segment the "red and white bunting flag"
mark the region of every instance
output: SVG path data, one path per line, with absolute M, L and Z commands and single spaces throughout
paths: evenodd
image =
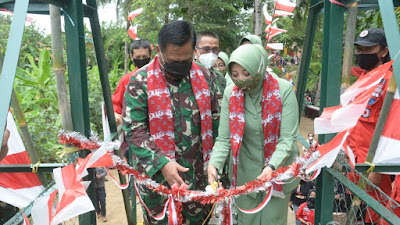
M 59 201 L 56 207 L 56 209 L 51 221 L 51 225 L 56 225 L 61 223 L 67 220 L 90 211 L 94 210 L 93 204 L 87 194 L 84 186 L 78 181 L 75 169 L 72 163 L 62 168 L 57 168 L 53 170 L 54 178 L 58 189 L 59 195 Z
M 36 173 L 0 173 L 0 201 L 2 201 L 19 208 L 23 208 L 29 205 L 44 189 Z M 7 141 L 9 149 L 7 155 L 0 163 L 1 164 L 31 164 L 31 161 L 26 150 L 12 115 L 9 111 L 7 118 L 7 128 L 10 132 L 10 136 L 8 142 Z
M 277 0 L 275 3 L 275 5 L 276 9 L 281 10 L 283 10 L 289 12 L 293 12 L 294 8 L 295 10 L 296 4 L 287 0 Z
M 24 222 L 23 225 L 31 225 L 29 218 L 28 218 L 24 212 L 22 212 L 24 218 Z
M 400 131 L 399 127 L 400 123 L 400 98 L 398 89 L 397 89 L 387 118 L 385 126 L 376 151 L 375 156 L 372 163 L 400 163 L 400 153 L 399 149 L 400 143 Z M 386 173 L 389 174 L 400 174 L 394 172 L 392 173 Z
M 281 10 L 275 10 L 274 15 L 274 17 L 283 16 L 295 15 L 293 13 Z
M 128 34 L 131 38 L 131 39 L 135 40 L 137 36 L 137 27 L 135 26 L 130 26 L 130 28 L 128 30 Z
M 265 48 L 270 49 L 279 50 L 283 50 L 283 43 L 267 43 L 267 47 Z
M 272 25 L 268 25 L 265 29 L 265 32 L 268 33 L 274 34 L 275 33 L 285 33 L 288 31 L 283 29 L 277 28 L 277 26 L 276 25 L 270 26 Z
M 265 20 L 265 23 L 268 24 L 272 24 L 272 18 L 269 14 L 267 9 L 267 5 L 266 3 L 263 7 L 263 12 Z
M 341 95 L 341 106 L 337 106 L 324 108 L 322 115 L 314 120 L 314 132 L 317 134 L 323 134 L 340 132 L 354 127 L 360 117 L 365 111 L 366 106 L 376 87 L 382 82 L 388 82 L 391 76 L 392 72 L 390 71 L 393 61 L 391 61 L 382 65 L 360 78 Z
M 135 17 L 143 12 L 143 8 L 138 8 L 140 9 L 137 9 L 133 11 L 128 14 L 128 20 L 130 21 L 134 19 Z
M 88 168 L 101 167 L 113 166 L 113 162 L 112 157 L 108 150 L 110 148 L 108 144 L 104 144 L 97 150 L 87 155 L 85 159 L 78 160 L 78 163 L 76 167 L 76 175 L 77 181 L 79 181 L 88 174 L 87 170 Z
M 31 214 L 33 221 L 34 224 L 49 225 L 51 224 L 53 205 L 53 203 L 56 197 L 58 190 L 54 190 L 51 194 L 43 196 L 37 198 L 33 204 L 31 211 Z
M 306 173 L 309 173 L 317 170 L 323 167 L 331 167 L 336 159 L 339 152 L 343 145 L 346 139 L 349 134 L 350 133 L 346 130 L 338 134 L 329 142 L 323 145 L 319 146 L 317 150 L 320 154 L 320 158 L 319 158 L 306 168 Z

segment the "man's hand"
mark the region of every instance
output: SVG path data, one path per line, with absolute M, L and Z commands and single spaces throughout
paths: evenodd
M 100 175 L 96 175 L 96 177 L 100 179 L 101 178 L 103 177 Z
M 122 124 L 123 120 L 122 122 L 122 115 L 117 113 L 114 113 L 115 117 L 115 119 L 117 127 Z
M 261 174 L 257 177 L 258 180 L 265 181 L 270 180 L 272 177 L 273 169 L 268 166 L 266 166 L 263 170 Z
M 10 135 L 10 133 L 8 129 L 5 129 L 3 138 L 1 147 L 0 152 L 0 161 L 7 155 L 8 151 L 8 147 L 7 143 Z
M 292 208 L 293 206 L 292 201 L 289 201 L 289 207 Z
M 167 180 L 168 184 L 171 186 L 175 184 L 179 185 L 179 186 L 184 183 L 183 179 L 180 176 L 178 172 L 185 172 L 189 171 L 189 168 L 182 167 L 182 166 L 177 163 L 173 161 L 170 161 L 161 168 L 161 172 L 166 180 Z

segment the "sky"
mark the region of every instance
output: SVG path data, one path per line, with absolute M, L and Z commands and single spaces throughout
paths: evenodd
M 109 22 L 113 21 L 114 23 L 117 19 L 116 18 L 116 5 L 115 3 L 113 4 L 108 4 L 104 6 L 99 8 L 99 13 L 98 11 L 99 16 L 100 24 L 104 21 L 105 22 Z M 50 24 L 49 15 L 45 15 L 33 14 L 28 13 L 28 17 L 32 18 L 35 24 L 47 34 L 50 34 L 51 30 L 50 28 Z M 90 30 L 90 25 L 89 20 L 88 18 L 84 18 L 84 24 L 85 22 L 87 28 Z M 64 18 L 62 18 L 61 20 L 62 26 L 63 31 L 64 29 Z M 10 15 L 10 13 L 8 13 L 0 12 L 0 13 Z M 26 22 L 26 26 L 30 24 L 30 22 Z

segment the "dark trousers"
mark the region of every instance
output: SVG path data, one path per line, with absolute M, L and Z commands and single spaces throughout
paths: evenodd
M 100 187 L 102 188 L 95 188 L 96 196 L 96 205 L 95 203 L 96 212 L 97 214 L 101 214 L 104 218 L 106 215 L 106 199 L 105 201 L 106 196 L 105 187 Z

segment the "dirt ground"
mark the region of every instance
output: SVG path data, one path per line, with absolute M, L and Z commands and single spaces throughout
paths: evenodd
M 101 225 L 105 224 L 118 225 L 123 225 L 127 224 L 127 220 L 123 203 L 122 192 L 108 176 L 109 181 L 105 182 L 106 194 L 106 202 L 107 222 L 103 222 L 100 220 L 96 223 Z M 302 116 L 300 124 L 300 134 L 306 138 L 309 132 L 313 132 L 313 120 L 303 117 Z M 142 209 L 138 203 L 137 206 L 137 224 L 142 225 L 143 223 L 142 213 Z M 294 212 L 289 209 L 288 218 L 288 225 L 295 225 L 295 217 Z M 118 179 L 117 170 L 111 170 L 111 174 Z M 139 203 L 138 199 L 136 202 Z

